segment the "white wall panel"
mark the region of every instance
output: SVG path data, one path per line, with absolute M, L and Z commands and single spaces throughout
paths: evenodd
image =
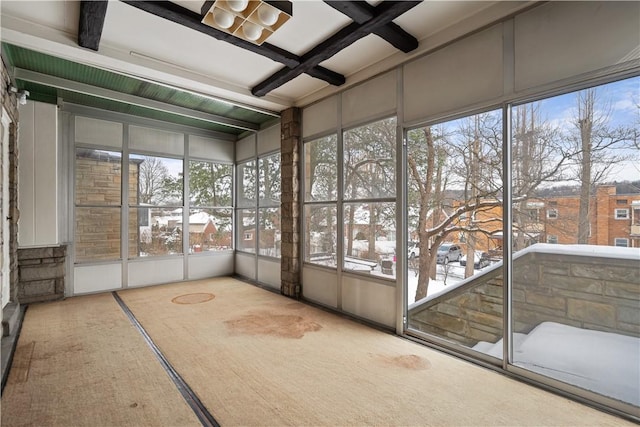
M 397 86 L 397 82 L 396 71 L 394 70 L 357 86 L 346 91 L 342 96 L 342 124 L 346 127 L 352 124 L 364 121 L 369 118 L 381 116 L 381 114 L 396 110 Z
M 258 275 L 257 280 L 261 283 L 265 284 L 272 288 L 276 289 L 280 289 L 281 285 L 281 265 L 280 261 L 258 258 Z
M 189 152 L 190 156 L 195 158 L 212 160 L 217 161 L 230 162 L 234 162 L 234 143 L 230 141 L 226 141 L 203 137 L 195 135 L 189 135 Z
M 76 266 L 74 269 L 74 285 L 73 294 L 75 295 L 120 289 L 122 286 L 122 265 L 120 263 L 116 264 L 87 266 Z
M 338 111 L 338 96 L 333 96 L 303 109 L 302 114 L 302 133 L 303 137 L 313 136 L 314 135 L 331 131 L 335 131 L 337 127 Z
M 502 41 L 503 27 L 501 23 L 480 33 L 471 36 L 426 56 L 405 65 L 403 81 L 404 111 L 404 120 L 408 122 L 448 112 L 498 98 L 503 95 L 503 45 Z
M 20 246 L 37 246 L 54 245 L 59 243 L 58 222 L 58 134 L 57 105 L 29 101 L 28 103 L 20 108 L 20 129 L 18 143 L 19 160 L 18 165 L 18 191 L 20 195 L 18 199 L 20 212 L 18 241 Z
M 226 252 L 208 256 L 188 256 L 188 276 L 189 280 L 201 279 L 228 275 L 232 275 L 234 272 L 234 254 L 231 252 Z
M 149 128 L 131 125 L 129 128 L 129 147 L 131 151 L 139 150 L 148 151 L 152 151 L 160 153 L 180 156 L 184 154 L 184 134 Z
M 640 59 L 640 2 L 634 1 L 626 2 L 551 2 L 515 17 L 515 80 L 516 90 L 523 90 L 565 79 L 613 65 L 623 64 L 628 61 Z
M 256 154 L 255 149 L 256 137 L 254 133 L 250 135 L 241 139 L 236 142 L 236 161 L 240 161 L 248 159 L 254 157 Z
M 328 271 L 304 266 L 302 272 L 302 293 L 304 298 L 311 301 L 330 307 L 337 308 L 337 273 L 334 271 Z
M 258 155 L 271 152 L 281 149 L 281 128 L 280 123 L 276 125 L 260 131 L 257 135 L 258 141 Z
M 35 158 L 35 130 L 34 126 L 35 120 L 35 103 L 29 100 L 26 105 L 19 106 L 20 123 L 18 137 L 18 206 L 20 213 L 18 224 L 18 242 L 19 246 L 27 246 L 34 245 L 36 233 L 35 228 L 35 176 L 34 172 Z
M 128 263 L 128 286 L 132 287 L 181 281 L 184 279 L 183 269 L 184 267 L 183 256 L 177 258 L 139 261 Z
M 256 279 L 255 262 L 255 255 L 249 255 L 236 252 L 235 257 L 235 273 L 242 276 L 251 279 Z
M 123 127 L 122 123 L 108 121 L 79 116 L 75 116 L 75 141 L 79 143 L 121 148 L 123 144 Z
M 390 286 L 377 283 L 354 277 L 344 276 L 342 283 L 342 306 L 344 311 L 355 315 L 378 323 L 387 326 L 395 328 L 396 318 L 396 290 L 395 286 Z

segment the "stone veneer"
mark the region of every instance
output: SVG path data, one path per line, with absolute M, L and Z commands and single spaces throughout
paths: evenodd
M 300 109 L 294 107 L 283 111 L 281 118 L 281 178 L 282 182 L 281 207 L 281 293 L 287 296 L 299 298 L 301 294 L 300 273 L 300 249 L 299 186 L 299 169 L 301 141 L 301 129 L 300 122 L 301 114 Z
M 56 247 L 32 248 L 22 248 L 18 250 L 19 276 L 19 283 L 18 300 L 21 304 L 64 299 L 65 277 L 66 270 L 65 267 L 67 246 L 58 246 Z
M 17 169 L 18 161 L 17 141 L 18 131 L 18 122 L 19 118 L 16 94 L 9 92 L 8 89 L 11 85 L 11 79 L 8 73 L 4 60 L 0 60 L 0 64 L 2 80 L 0 83 L 0 89 L 2 101 L 2 105 L 8 114 L 12 121 L 9 130 L 9 199 L 9 216 L 10 220 L 9 231 L 9 239 L 2 242 L 3 245 L 9 244 L 10 262 L 10 302 L 16 302 L 18 290 L 18 264 L 17 249 L 18 251 L 17 237 L 19 213 L 18 206 L 17 181 L 18 173 Z
M 540 323 L 550 321 L 577 327 L 640 337 L 640 269 L 637 259 L 621 259 L 592 256 L 567 255 L 532 251 L 514 260 L 513 279 L 513 304 L 514 332 L 527 333 Z M 412 307 L 409 311 L 409 324 L 411 328 L 448 338 L 468 346 L 473 346 L 479 341 L 495 342 L 502 337 L 503 307 L 503 283 L 502 270 L 498 269 L 476 277 L 453 291 Z

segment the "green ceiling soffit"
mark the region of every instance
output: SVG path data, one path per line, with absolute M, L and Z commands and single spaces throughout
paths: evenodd
M 3 53 L 12 66 L 73 81 L 166 103 L 261 125 L 274 119 L 272 115 L 262 113 L 230 104 L 222 101 L 218 101 L 175 89 L 77 63 L 2 42 Z M 98 108 L 117 107 L 108 109 L 132 114 L 136 111 L 145 111 L 144 117 L 156 118 L 162 121 L 161 117 L 179 117 L 181 125 L 187 122 L 199 123 L 198 128 L 206 123 L 205 128 L 210 129 L 214 127 L 228 133 L 239 134 L 244 131 L 221 125 L 217 125 L 196 119 L 190 119 L 175 114 L 160 112 L 148 108 L 132 106 L 128 104 L 105 100 L 91 96 L 82 96 L 75 94 L 77 98 L 85 98 L 93 100 L 90 105 Z M 30 99 L 37 97 L 44 102 L 56 102 L 50 99 L 54 95 L 55 89 L 50 88 L 42 93 L 32 93 Z M 65 101 L 79 103 L 68 98 L 63 96 Z M 55 96 L 60 96 L 60 92 L 73 93 L 65 91 L 58 91 Z M 24 89 L 30 90 L 26 81 Z M 94 104 L 103 103 L 101 107 Z M 34 85 L 43 88 L 43 85 Z
M 54 88 L 35 83 L 20 81 L 20 79 L 17 83 L 19 89 L 25 89 L 30 92 L 29 99 L 36 101 L 56 104 L 59 96 L 66 102 L 100 109 L 122 113 L 147 118 L 182 125 L 213 131 L 221 132 L 238 136 L 244 132 L 243 130 L 214 123 L 156 110 L 152 109 L 92 96 Z

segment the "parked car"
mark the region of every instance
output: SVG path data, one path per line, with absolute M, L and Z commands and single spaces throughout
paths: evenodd
M 480 269 L 485 267 L 490 264 L 490 255 L 486 252 L 477 252 L 477 250 L 474 254 L 474 269 Z M 466 266 L 466 262 L 467 258 L 466 255 L 461 257 L 460 262 L 460 266 Z
M 462 249 L 457 245 L 449 243 L 444 244 L 440 245 L 436 254 L 436 262 L 439 264 L 446 264 L 452 261 L 459 261 L 462 255 Z
M 419 256 L 420 254 L 420 249 L 418 243 L 419 242 L 409 242 L 408 245 L 408 250 L 407 255 L 409 259 L 412 259 Z

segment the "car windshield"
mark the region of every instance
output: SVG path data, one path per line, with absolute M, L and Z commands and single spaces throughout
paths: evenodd
M 450 248 L 453 245 L 441 245 L 438 250 L 438 252 L 448 252 Z

